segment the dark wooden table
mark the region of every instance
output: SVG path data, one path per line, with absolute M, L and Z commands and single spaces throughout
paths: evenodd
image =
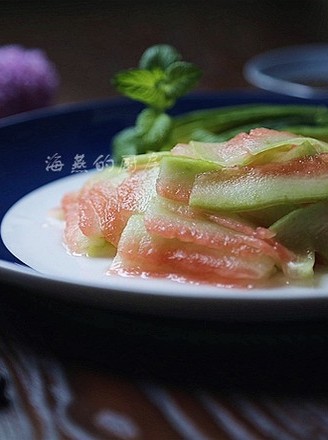
M 296 439 L 323 440 L 328 438 L 328 384 L 327 377 L 328 321 L 232 322 L 228 323 L 169 318 L 104 310 L 49 298 L 27 288 L 16 289 L 1 282 L 0 302 L 0 440 L 7 440 L 176 440 L 225 440 Z M 271 48 L 299 43 L 328 42 L 328 10 L 326 1 L 210 1 L 206 2 L 110 1 L 91 2 L 82 1 L 4 1 L 0 2 L 0 44 L 19 43 L 29 47 L 42 47 L 58 67 L 62 81 L 57 103 L 66 103 L 115 96 L 109 79 L 120 69 L 135 66 L 142 51 L 152 44 L 163 42 L 175 45 L 186 58 L 200 66 L 205 71 L 198 88 L 205 90 L 218 90 L 249 87 L 242 76 L 242 66 L 251 56 Z

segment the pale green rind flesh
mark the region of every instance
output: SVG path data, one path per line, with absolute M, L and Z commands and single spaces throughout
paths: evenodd
M 328 261 L 328 200 L 297 209 L 283 217 L 273 224 L 270 229 L 276 233 L 275 238 L 281 243 L 290 249 L 300 254 L 306 254 L 313 251 L 318 253 Z
M 160 194 L 165 196 L 187 201 L 196 176 L 199 174 L 220 169 L 218 165 L 211 162 L 201 160 L 197 160 L 184 157 L 174 156 L 164 156 L 160 163 L 159 175 L 157 183 L 157 189 Z
M 139 169 L 148 167 L 152 167 L 158 165 L 162 158 L 170 155 L 170 152 L 155 152 L 151 153 L 146 153 L 144 154 L 127 156 L 123 157 L 123 164 L 124 168 L 128 169 L 129 172 L 135 169 Z
M 235 179 L 231 179 L 226 181 L 213 179 L 210 173 L 197 176 L 191 192 L 189 202 L 191 206 L 204 209 L 231 211 L 247 211 L 259 209 L 276 205 L 283 205 L 311 203 L 328 198 L 328 174 L 319 178 L 315 177 L 309 178 L 302 176 L 282 176 L 278 178 L 274 176 L 267 176 L 251 174 L 242 175 Z
M 195 159 L 212 161 L 223 167 L 234 166 L 244 166 L 250 164 L 257 163 L 280 162 L 328 151 L 328 144 L 322 141 L 310 138 L 296 137 L 294 138 L 289 138 L 283 141 L 275 142 L 268 139 L 259 144 L 254 146 L 250 150 L 246 145 L 244 149 L 236 148 L 235 152 L 230 148 L 226 153 L 226 143 L 205 143 L 193 141 L 190 142 L 190 151 Z

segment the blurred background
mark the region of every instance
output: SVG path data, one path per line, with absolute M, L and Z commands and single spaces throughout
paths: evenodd
M 205 72 L 197 88 L 203 90 L 217 90 L 250 87 L 243 77 L 242 68 L 246 61 L 254 55 L 273 48 L 289 45 L 319 42 L 328 42 L 328 0 L 231 0 L 203 1 L 113 0 L 21 1 L 0 1 L 0 45 L 17 43 L 29 48 L 36 47 L 44 50 L 57 67 L 61 78 L 61 84 L 56 103 L 75 102 L 109 97 L 117 94 L 110 81 L 114 74 L 121 69 L 135 67 L 141 54 L 148 46 L 159 43 L 167 43 L 175 46 L 187 60 L 197 64 Z

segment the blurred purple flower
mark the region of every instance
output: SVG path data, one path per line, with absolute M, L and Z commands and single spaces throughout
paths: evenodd
M 8 45 L 0 47 L 0 117 L 8 116 L 25 111 L 43 107 L 51 104 L 55 96 L 59 86 L 59 76 L 55 66 L 47 57 L 45 53 L 39 49 L 26 49 L 18 45 Z

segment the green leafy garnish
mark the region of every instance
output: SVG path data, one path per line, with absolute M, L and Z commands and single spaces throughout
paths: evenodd
M 115 75 L 113 83 L 117 90 L 124 95 L 145 105 L 144 109 L 139 113 L 134 126 L 123 130 L 114 137 L 112 143 L 112 151 L 115 162 L 120 163 L 125 156 L 170 150 L 176 143 L 187 143 L 192 140 L 203 142 L 221 142 L 229 139 L 241 131 L 248 131 L 253 128 L 262 127 L 288 131 L 296 134 L 328 141 L 328 110 L 326 106 L 306 105 L 247 104 L 198 110 L 173 117 L 167 112 L 175 105 L 177 100 L 186 94 L 195 86 L 201 75 L 201 70 L 191 63 L 183 61 L 179 52 L 171 46 L 163 44 L 150 47 L 142 54 L 137 68 L 123 71 Z
M 138 68 L 119 72 L 113 79 L 113 83 L 117 90 L 124 95 L 148 106 L 138 116 L 135 127 L 131 127 L 119 133 L 113 141 L 113 145 L 115 160 L 120 159 L 126 154 L 138 154 L 153 150 L 160 150 L 169 144 L 172 130 L 172 119 L 165 111 L 175 106 L 176 101 L 194 87 L 201 75 L 200 69 L 188 62 L 182 61 L 179 52 L 174 48 L 168 45 L 156 45 L 145 51 L 141 57 Z M 124 145 L 127 141 L 130 145 Z
M 181 55 L 172 47 L 168 45 L 158 45 L 152 47 L 145 51 L 140 60 L 138 68 L 120 72 L 113 78 L 113 83 L 119 92 L 132 99 L 139 101 L 160 112 L 162 112 L 174 106 L 176 100 L 188 92 L 196 83 L 201 75 L 201 71 L 197 67 L 190 63 L 181 61 Z

